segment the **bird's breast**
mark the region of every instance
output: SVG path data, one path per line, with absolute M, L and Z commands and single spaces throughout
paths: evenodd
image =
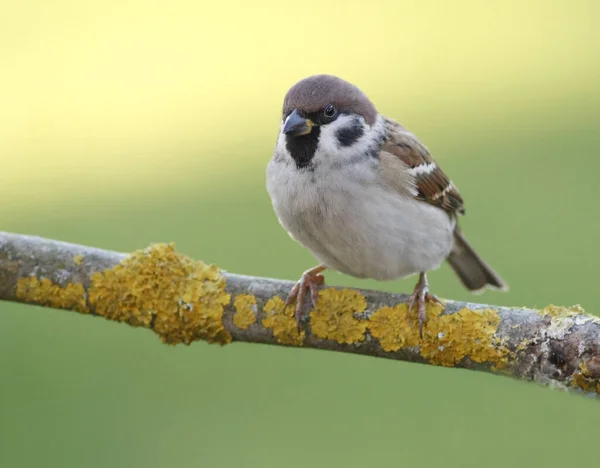
M 267 186 L 277 215 L 281 223 L 293 238 L 310 250 L 316 258 L 330 268 L 353 276 L 387 280 L 436 268 L 449 255 L 452 245 L 454 223 L 447 214 L 438 208 L 400 194 L 378 183 L 377 175 L 362 167 L 356 178 L 348 168 L 322 175 L 317 168 L 312 171 L 300 171 L 272 162 L 267 172 Z

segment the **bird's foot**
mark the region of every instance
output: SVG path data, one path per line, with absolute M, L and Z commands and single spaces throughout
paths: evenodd
M 321 272 L 325 270 L 325 266 L 320 265 L 304 272 L 299 280 L 292 289 L 289 294 L 285 303 L 285 307 L 289 305 L 295 300 L 296 301 L 295 316 L 297 322 L 298 330 L 301 330 L 302 319 L 304 318 L 303 307 L 305 297 L 307 290 L 310 290 L 311 298 L 313 305 L 316 306 L 318 295 L 318 286 L 323 285 L 324 283 L 324 278 Z
M 416 285 L 413 293 L 410 297 L 408 308 L 409 312 L 412 310 L 415 303 L 417 304 L 419 327 L 419 333 L 421 340 L 423 337 L 423 332 L 422 334 L 423 327 L 426 317 L 426 302 L 433 302 L 442 305 L 444 308 L 444 304 L 433 294 L 429 292 L 428 282 L 425 273 L 421 273 L 419 280 Z

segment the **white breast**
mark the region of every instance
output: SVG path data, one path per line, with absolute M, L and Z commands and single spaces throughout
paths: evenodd
M 318 260 L 329 268 L 357 277 L 365 277 L 380 280 L 389 280 L 437 268 L 448 256 L 452 247 L 454 222 L 443 210 L 412 198 L 382 184 L 378 159 L 372 158 L 341 165 L 335 164 L 335 159 L 320 155 L 321 163 L 312 171 L 298 169 L 279 141 L 275 153 L 267 168 L 267 189 L 280 222 L 293 238 L 310 250 Z

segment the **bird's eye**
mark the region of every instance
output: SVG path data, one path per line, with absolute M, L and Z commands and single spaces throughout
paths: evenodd
M 324 112 L 325 117 L 329 118 L 329 119 L 333 118 L 337 115 L 337 111 L 334 105 L 332 104 L 330 104 L 325 107 Z

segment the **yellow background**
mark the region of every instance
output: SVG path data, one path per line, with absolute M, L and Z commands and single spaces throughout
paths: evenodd
M 150 1 L 0 1 L 0 230 L 29 233 L 125 251 L 156 241 L 176 241 L 182 251 L 235 272 L 294 279 L 314 261 L 279 228 L 264 188 L 264 170 L 274 145 L 284 93 L 295 81 L 314 73 L 334 73 L 360 86 L 383 113 L 402 122 L 425 142 L 466 198 L 465 232 L 480 252 L 512 284 L 509 295 L 489 293 L 475 298 L 464 291 L 446 266 L 429 277 L 439 296 L 509 305 L 581 304 L 592 313 L 597 306 L 598 216 L 600 34 L 597 25 L 600 3 L 593 1 L 258 1 L 254 2 Z M 0 303 L 0 466 L 159 466 L 447 466 L 451 467 L 558 466 L 596 463 L 598 403 L 498 377 L 352 356 L 237 344 L 222 349 L 201 344 L 174 348 L 163 347 L 150 333 L 67 313 Z M 414 279 L 380 284 L 329 273 L 328 283 L 402 291 L 411 290 Z

